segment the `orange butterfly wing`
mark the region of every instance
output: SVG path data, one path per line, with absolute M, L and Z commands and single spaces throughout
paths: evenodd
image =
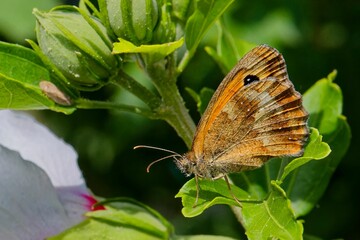
M 255 48 L 243 57 L 231 72 L 224 79 L 214 94 L 198 126 L 194 139 L 192 149 L 189 154 L 191 161 L 197 161 L 198 171 L 206 168 L 214 175 L 258 167 L 271 157 L 280 156 L 297 156 L 302 154 L 303 148 L 308 135 L 307 119 L 308 115 L 302 105 L 301 95 L 294 88 L 288 77 L 285 61 L 280 53 L 276 49 L 262 45 Z

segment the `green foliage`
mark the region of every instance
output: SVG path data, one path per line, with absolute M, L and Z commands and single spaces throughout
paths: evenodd
M 236 40 L 229 30 L 225 27 L 223 22 L 219 20 L 218 27 L 218 38 L 217 43 L 216 50 L 209 46 L 205 47 L 206 52 L 209 54 L 218 65 L 222 71 L 224 75 L 228 73 L 235 65 L 241 57 L 250 50 L 257 46 L 255 44 L 240 40 Z
M 220 18 L 234 1 L 198 0 L 194 2 L 177 0 L 171 9 L 171 1 L 144 1 L 143 10 L 150 14 L 139 20 L 131 11 L 130 1 L 115 9 L 108 6 L 108 0 L 99 0 L 99 10 L 89 1 L 83 0 L 80 8 L 67 6 L 58 7 L 48 12 L 33 11 L 38 21 L 37 32 L 39 46 L 29 41 L 34 50 L 7 43 L 0 43 L 0 108 L 33 110 L 48 109 L 69 114 L 78 109 L 107 109 L 125 111 L 142 115 L 149 118 L 164 120 L 173 128 L 187 146 L 191 146 L 195 125 L 187 109 L 177 86 L 178 78 L 190 62 L 209 29 L 217 23 L 217 35 L 216 48 L 208 45 L 205 49 L 225 74 L 233 67 L 238 59 L 255 44 L 238 40 Z M 185 217 L 195 217 L 214 205 L 223 204 L 231 206 L 235 214 L 242 224 L 249 239 L 301 239 L 303 234 L 303 223 L 297 218 L 307 214 L 313 209 L 323 194 L 335 169 L 347 151 L 350 141 L 350 129 L 342 111 L 343 98 L 340 88 L 334 82 L 336 71 L 326 78 L 319 80 L 304 94 L 303 102 L 310 115 L 311 134 L 303 156 L 295 159 L 273 159 L 257 170 L 231 175 L 231 191 L 224 180 L 211 180 L 199 179 L 200 194 L 197 200 L 197 184 L 193 178 L 182 187 L 176 197 L 181 198 L 183 206 L 182 212 Z M 79 239 L 83 238 L 106 239 L 209 239 L 216 237 L 207 236 L 177 236 L 171 224 L 155 211 L 138 202 L 118 199 L 117 203 L 104 203 L 108 210 L 87 213 L 87 219 L 78 225 L 50 239 Z M 87 99 L 79 97 L 79 91 L 95 91 L 106 85 L 110 87 L 121 87 L 140 99 L 145 106 L 119 102 Z M 44 80 L 52 82 L 73 101 L 73 106 L 61 106 L 44 94 L 38 85 Z M 212 89 L 204 88 L 198 93 L 190 88 L 185 89 L 195 101 L 198 112 L 203 113 L 213 93 Z M 136 63 L 149 78 L 150 86 L 146 85 L 127 72 L 125 66 Z M 121 19 L 114 18 L 113 11 L 122 11 Z M 241 201 L 241 210 L 238 202 L 234 199 L 233 195 Z M 125 37 L 116 42 L 116 36 Z M 217 236 L 216 239 L 230 239 Z
M 271 183 L 271 189 L 267 198 L 263 201 L 256 204 L 244 202 L 243 205 L 242 212 L 244 219 L 244 226 L 246 229 L 246 234 L 249 239 L 267 239 L 271 238 L 280 239 L 302 239 L 303 227 L 301 221 L 297 220 L 296 219 L 290 204 L 290 201 L 287 199 L 285 191 L 273 181 Z
M 330 148 L 328 144 L 324 142 L 322 142 L 322 137 L 319 133 L 317 129 L 312 129 L 312 133 L 309 138 L 307 146 L 305 148 L 303 156 L 295 159 L 290 162 L 290 163 L 286 165 L 279 181 L 282 182 L 291 172 L 312 160 L 320 160 L 328 156 L 331 152 Z
M 44 109 L 48 108 L 52 110 L 62 112 L 68 114 L 72 113 L 75 109 L 71 107 L 65 107 L 57 104 L 42 93 L 39 84 L 41 80 L 50 80 L 50 74 L 49 70 L 45 68 L 40 59 L 34 52 L 27 48 L 16 45 L 0 42 L 0 60 L 2 63 L 0 66 L 0 109 L 8 108 L 9 109 L 29 110 L 38 109 Z
M 174 42 L 170 42 L 165 44 L 161 44 L 143 45 L 137 46 L 130 42 L 123 39 L 119 38 L 119 42 L 114 43 L 113 53 L 117 54 L 126 53 L 137 53 L 148 54 L 148 55 L 151 59 L 147 61 L 154 62 L 155 62 L 164 58 L 174 52 L 174 51 L 182 46 L 184 41 L 182 37 L 178 40 Z
M 186 25 L 185 34 L 185 40 L 187 47 L 190 52 L 194 52 L 198 46 L 201 40 L 208 29 L 223 13 L 227 8 L 233 1 L 232 0 L 222 1 L 218 1 L 213 0 L 209 1 L 196 1 L 197 5 L 195 10 L 188 20 Z
M 210 239 L 231 240 L 231 238 L 219 236 L 205 236 L 201 235 L 187 236 L 177 236 L 174 232 L 173 226 L 168 222 L 158 213 L 154 210 L 140 203 L 130 199 L 119 198 L 117 199 L 111 199 L 98 204 L 104 204 L 107 209 L 87 213 L 86 215 L 87 219 L 76 226 L 56 236 L 50 238 L 48 239 L 55 240 L 90 239 L 107 239 L 111 240 L 124 239 L 134 239 L 155 240 L 160 239 L 185 240 L 197 240 Z
M 247 192 L 240 188 L 234 185 L 231 186 L 231 191 L 242 204 L 241 210 L 243 226 L 245 227 L 246 233 L 250 239 L 262 239 L 266 236 L 273 236 L 282 239 L 290 239 L 292 235 L 296 239 L 300 239 L 302 232 L 302 223 L 296 219 L 302 209 L 296 209 L 292 208 L 292 203 L 287 194 L 281 187 L 282 182 L 291 172 L 304 165 L 311 160 L 319 160 L 323 159 L 329 155 L 330 149 L 328 145 L 321 141 L 321 137 L 316 129 L 313 129 L 303 157 L 296 158 L 283 168 L 278 168 L 278 176 L 280 176 L 278 182 L 269 178 L 266 185 L 268 189 L 265 197 L 260 197 L 263 193 L 249 191 Z M 238 203 L 233 198 L 227 185 L 224 180 L 199 180 L 200 191 L 198 203 L 194 206 L 197 190 L 195 181 L 192 179 L 182 187 L 176 197 L 182 197 L 183 208 L 182 213 L 187 217 L 193 217 L 198 215 L 211 206 L 218 204 L 227 204 L 235 207 L 239 207 Z M 252 183 L 248 181 L 249 186 L 259 184 L 256 180 Z M 309 193 L 303 192 L 302 198 L 307 197 Z M 278 158 L 272 161 L 280 161 Z M 248 173 L 242 173 L 244 176 Z M 260 224 L 265 222 L 269 224 Z M 262 189 L 258 191 L 266 191 Z
M 328 77 L 320 80 L 313 85 L 304 95 L 304 106 L 309 112 L 310 116 L 309 121 L 309 125 L 318 129 L 323 136 L 323 140 L 328 143 L 332 151 L 330 155 L 323 161 L 315 161 L 305 165 L 292 175 L 291 181 L 283 183 L 287 186 L 284 188 L 293 202 L 293 206 L 298 216 L 302 216 L 308 213 L 320 199 L 328 185 L 329 181 L 337 166 L 346 153 L 350 143 L 351 134 L 350 129 L 345 117 L 342 114 L 342 107 L 343 101 L 341 89 L 333 82 L 337 71 L 333 71 Z M 318 149 L 313 150 L 318 152 Z
M 220 179 L 216 181 L 205 179 L 200 179 L 199 182 L 200 190 L 199 197 L 196 201 L 197 188 L 195 179 L 191 179 L 183 186 L 175 197 L 178 198 L 182 198 L 182 202 L 183 206 L 182 212 L 185 217 L 194 217 L 199 215 L 205 210 L 216 204 L 226 204 L 236 206 L 238 207 L 238 204 L 233 197 L 224 179 Z M 242 201 L 254 201 L 258 199 L 252 198 L 248 193 L 241 189 L 235 186 L 231 186 L 231 190 L 234 195 Z
M 101 210 L 87 213 L 86 216 L 88 217 L 85 221 L 74 227 L 64 232 L 57 236 L 49 239 L 82 239 L 86 238 L 103 239 L 117 239 L 121 238 L 132 239 L 168 239 L 173 233 L 173 227 L 163 219 L 162 219 L 160 215 L 153 210 L 139 203 L 130 200 L 122 199 L 116 200 L 109 200 L 106 202 L 114 202 L 113 205 L 106 205 L 107 210 Z
M 338 117 L 340 117 L 342 113 L 343 101 L 343 97 L 340 89 L 338 85 L 334 84 L 333 82 L 337 74 L 336 69 L 333 72 L 329 74 L 327 78 L 324 78 L 320 80 L 309 89 L 304 95 L 304 105 L 310 114 L 309 125 L 312 126 L 317 127 L 322 134 L 329 134 L 333 132 L 338 126 Z
M 234 0 L 215 1 L 217 0 L 205 1 L 200 1 L 196 1 L 195 10 L 188 20 L 186 24 L 185 31 L 185 40 L 186 46 L 188 50 L 188 56 L 187 54 L 179 65 L 179 72 L 183 71 L 185 62 L 185 65 L 189 58 L 191 58 L 195 52 L 201 40 L 206 32 L 213 23 L 220 17 L 233 1 Z
M 198 112 L 202 115 L 204 112 L 214 92 L 214 90 L 204 87 L 206 88 L 201 89 L 200 93 L 198 94 L 193 90 L 189 88 L 186 88 L 186 90 L 194 100 L 197 104 L 197 108 Z

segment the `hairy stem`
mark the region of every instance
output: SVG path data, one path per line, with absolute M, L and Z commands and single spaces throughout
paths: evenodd
M 147 104 L 152 111 L 156 110 L 162 103 L 161 104 L 161 99 L 152 92 L 138 82 L 130 76 L 121 70 L 119 70 L 118 74 L 114 76 L 110 79 L 111 83 L 112 83 L 123 88 L 131 93 Z
M 164 59 L 164 60 L 152 63 L 146 65 L 146 69 L 149 75 L 153 81 L 159 93 L 162 96 L 163 106 L 157 109 L 157 113 L 175 129 L 178 134 L 184 141 L 188 148 L 190 148 L 192 142 L 193 136 L 195 129 L 195 125 L 189 114 L 188 110 L 186 109 L 185 104 L 179 92 L 176 84 L 177 72 L 173 54 Z
M 144 108 L 133 106 L 123 104 L 119 104 L 112 102 L 97 101 L 80 98 L 76 100 L 76 107 L 79 109 L 108 109 L 117 110 L 135 113 L 142 115 L 149 118 L 154 119 L 158 118 L 156 114 L 149 110 Z

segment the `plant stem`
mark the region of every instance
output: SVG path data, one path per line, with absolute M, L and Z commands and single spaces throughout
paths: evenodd
M 133 106 L 123 104 L 119 104 L 111 102 L 97 101 L 80 98 L 76 100 L 76 107 L 80 109 L 108 109 L 117 110 L 135 113 L 140 114 L 144 116 L 149 118 L 154 119 L 158 118 L 156 114 L 149 110 L 144 108 Z
M 193 52 L 192 54 L 191 52 L 187 50 L 181 60 L 177 68 L 177 72 L 180 73 L 184 72 L 183 71 L 186 67 L 193 56 Z
M 158 91 L 162 97 L 163 103 L 162 107 L 158 108 L 157 112 L 162 116 L 161 118 L 165 120 L 175 129 L 178 134 L 183 140 L 189 149 L 191 146 L 193 137 L 195 130 L 195 125 L 189 114 L 184 102 L 179 92 L 176 84 L 176 80 L 177 74 L 176 67 L 173 55 L 170 55 L 163 61 L 146 64 L 146 69 L 149 75 L 153 81 Z
M 110 79 L 110 82 L 125 89 L 140 99 L 149 106 L 150 109 L 154 111 L 162 104 L 161 99 L 153 93 L 130 76 L 121 70 L 119 70 L 118 74 L 114 76 Z
M 189 149 L 191 147 L 194 133 L 196 127 L 187 110 L 185 106 L 184 102 L 180 94 L 176 85 L 172 84 L 173 85 L 167 85 L 163 86 L 163 90 L 168 93 L 163 97 L 164 102 L 167 107 L 167 112 L 164 119 L 175 129 L 178 134 L 183 140 Z

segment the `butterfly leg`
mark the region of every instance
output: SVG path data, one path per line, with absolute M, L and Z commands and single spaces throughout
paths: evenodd
M 198 202 L 199 196 L 200 187 L 198 181 L 198 176 L 196 175 L 193 177 L 195 178 L 196 186 L 196 197 L 195 202 L 192 207 L 194 208 L 196 207 Z
M 230 193 L 234 200 L 238 203 L 241 208 L 242 206 L 242 205 L 239 199 L 233 194 L 229 180 L 228 176 L 226 174 L 224 175 L 223 176 L 225 180 Z

